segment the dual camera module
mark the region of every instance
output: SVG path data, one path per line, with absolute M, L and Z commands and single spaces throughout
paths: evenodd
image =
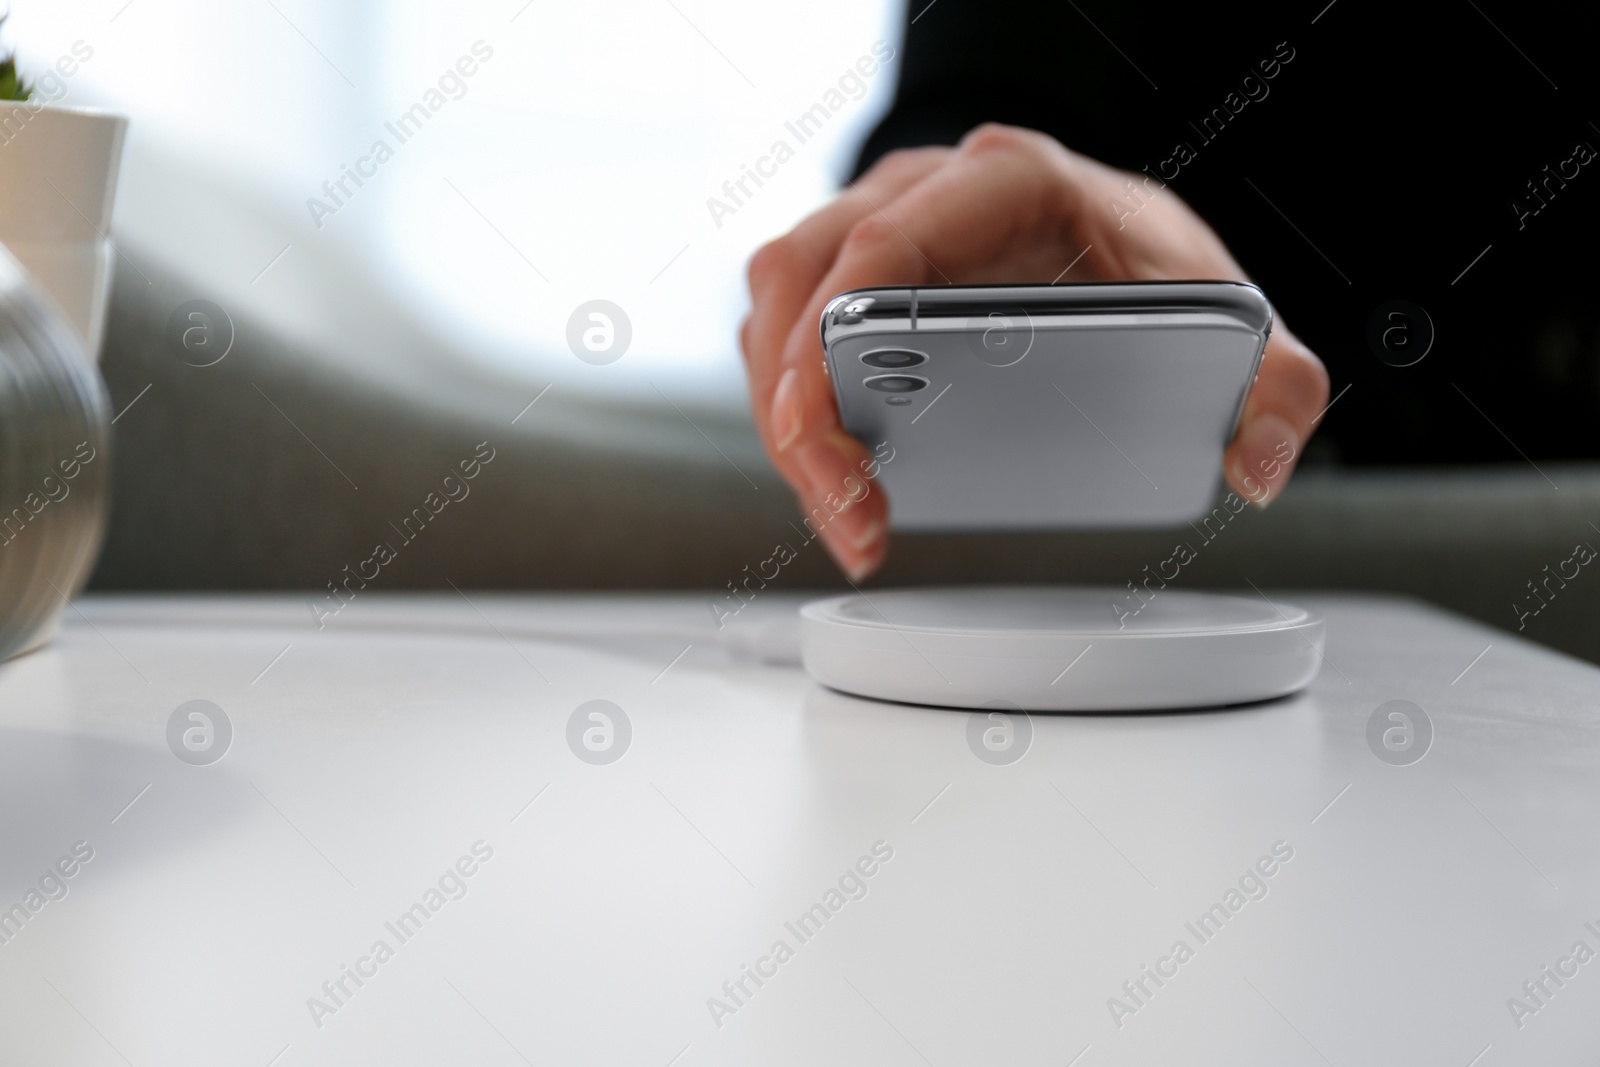
M 925 377 L 902 373 L 888 373 L 866 377 L 862 384 L 868 389 L 887 394 L 886 403 L 897 406 L 912 403 L 909 394 L 927 388 L 930 383 Z M 892 371 L 900 371 L 923 364 L 929 359 L 926 354 L 906 349 L 887 348 L 868 351 L 861 355 L 861 362 L 870 367 Z

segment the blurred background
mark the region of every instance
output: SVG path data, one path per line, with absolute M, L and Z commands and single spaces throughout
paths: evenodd
M 752 5 L 722 0 L 643 0 L 579 6 L 517 0 L 312 3 L 308 0 L 72 0 L 15 4 L 6 28 L 25 75 L 82 45 L 92 49 L 58 103 L 112 109 L 131 118 L 113 231 L 117 269 L 102 365 L 118 414 L 110 537 L 92 584 L 99 589 L 301 589 L 321 595 L 484 441 L 496 455 L 467 500 L 443 514 L 373 583 L 384 588 L 648 588 L 705 590 L 709 605 L 791 533 L 799 512 L 754 438 L 734 335 L 746 306 L 742 270 L 749 253 L 834 195 L 894 98 L 907 52 L 937 19 L 982 18 L 972 7 L 889 3 Z M 1515 283 L 1519 301 L 1544 279 L 1575 292 L 1576 233 L 1592 232 L 1595 196 L 1577 190 L 1520 245 L 1511 245 L 1513 176 L 1556 160 L 1588 90 L 1570 79 L 1585 41 L 1505 7 L 1404 20 L 1376 5 L 1346 0 L 1335 11 L 1269 12 L 1238 39 L 1247 60 L 1292 37 L 1299 78 L 1349 88 L 1312 112 L 1284 76 L 1262 128 L 1207 156 L 1209 172 L 1175 183 L 1218 227 L 1329 365 L 1338 401 L 1306 467 L 1272 510 L 1245 515 L 1184 574 L 1194 585 L 1372 589 L 1421 596 L 1515 632 L 1530 583 L 1600 529 L 1600 469 L 1590 463 L 1600 338 L 1590 319 L 1520 322 L 1485 340 L 1483 310 Z M 1169 532 L 897 536 L 882 582 L 1091 581 L 1120 587 L 1172 551 Z M 1093 4 L 1050 11 L 1071 33 L 1033 29 L 1035 50 L 1058 40 L 1110 99 L 1133 100 L 1145 84 L 1104 42 L 1148 33 L 1134 7 Z M 880 40 L 896 51 L 877 74 L 848 85 L 842 108 L 730 214 L 707 209 L 754 164 Z M 1395 297 L 1428 306 L 1440 334 L 1436 354 L 1403 386 L 1364 344 L 1368 312 Z M 1577 588 L 1522 624 L 1524 635 L 1600 661 L 1600 595 Z M 573 354 L 568 320 L 593 299 L 622 308 L 632 333 L 623 357 L 599 366 Z M 199 368 L 171 341 L 174 316 L 198 299 L 221 308 L 225 359 Z M 943 38 L 973 41 L 971 77 L 989 85 L 1018 75 L 1006 60 L 1026 26 L 964 36 L 943 24 Z M 1545 369 L 1528 392 L 1451 361 L 1470 342 Z M 1417 396 L 1456 381 L 1497 403 L 1493 420 L 1462 406 L 1441 424 L 1415 416 Z M 1336 286 L 1334 262 L 1355 274 L 1337 314 L 1309 315 L 1295 294 Z M 1429 210 L 1441 189 L 1476 180 L 1482 212 L 1464 220 Z M 815 546 L 783 572 L 789 588 L 841 582 Z M 1315 205 L 1329 196 L 1363 208 L 1373 232 L 1332 225 Z M 1208 101 L 1240 76 L 1221 59 L 1188 86 Z M 1481 247 L 1498 243 L 1473 274 L 1472 291 L 1449 281 Z M 1150 95 L 1171 114 L 1151 136 L 1164 145 L 1185 105 Z M 1267 195 L 1215 184 L 1236 171 L 1262 182 Z M 400 137 L 389 128 L 421 102 L 429 117 Z M 1032 82 L 1069 84 L 1047 61 L 1032 63 Z M 1422 55 L 1453 64 L 1448 79 L 1416 67 Z
M 833 194 L 892 92 L 892 70 L 874 79 L 745 206 L 716 222 L 704 203 L 784 134 L 782 122 L 808 109 L 878 38 L 898 42 L 898 9 L 883 2 L 785 7 L 699 0 L 560 5 L 520 0 L 493 3 L 264 0 L 228 5 L 189 0 L 16 4 L 9 27 L 22 65 L 43 68 L 81 39 L 94 49 L 62 103 L 109 108 L 131 117 L 114 235 L 126 254 L 204 281 L 205 295 L 238 319 L 267 322 L 286 340 L 359 373 L 418 380 L 443 367 L 457 378 L 488 371 L 537 389 L 555 380 L 564 391 L 659 401 L 652 387 L 734 411 L 745 403 L 733 333 L 745 307 L 742 268 L 751 251 Z M 570 309 L 595 297 L 624 306 L 635 328 L 627 359 L 600 371 L 572 358 L 564 337 Z M 445 93 L 448 103 L 403 145 L 386 127 L 422 99 L 475 43 L 490 57 Z M 306 200 L 338 203 L 324 188 L 381 139 L 396 153 L 333 214 L 315 220 Z

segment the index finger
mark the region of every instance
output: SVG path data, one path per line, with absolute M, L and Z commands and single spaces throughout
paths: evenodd
M 832 434 L 839 426 L 832 389 L 825 373 L 818 324 L 828 302 L 839 293 L 863 287 L 947 283 L 981 270 L 1045 228 L 1058 229 L 1077 213 L 1062 204 L 1063 184 L 1057 162 L 1043 157 L 1025 135 L 1016 133 L 970 138 L 948 163 L 892 201 L 875 200 L 866 189 L 856 190 L 871 209 L 851 229 L 830 269 L 820 280 L 791 329 L 782 354 L 783 391 L 792 387 L 797 418 L 787 435 L 787 445 L 801 447 Z M 775 398 L 774 422 L 780 421 L 779 400 Z
M 870 202 L 892 200 L 943 163 L 952 151 L 944 146 L 891 152 L 848 190 L 798 224 L 787 234 L 765 245 L 752 256 L 748 270 L 752 307 L 740 335 L 752 397 L 752 407 L 757 426 L 775 461 L 784 466 L 787 462 L 779 454 L 785 449 L 771 433 L 773 393 L 782 370 L 782 353 L 785 340 L 801 319 L 802 311 L 817 285 L 833 264 L 848 233 L 871 209 Z

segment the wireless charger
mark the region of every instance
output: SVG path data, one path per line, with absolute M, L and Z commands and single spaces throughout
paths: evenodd
M 964 708 L 1009 703 L 1027 711 L 1125 711 L 1204 707 L 1257 701 L 1294 693 L 1312 682 L 1321 664 L 1325 625 L 1320 615 L 1258 596 L 1158 590 L 1140 595 L 1111 588 L 969 587 L 895 590 L 849 595 L 813 602 L 800 609 L 803 666 L 819 683 L 854 695 L 897 702 Z

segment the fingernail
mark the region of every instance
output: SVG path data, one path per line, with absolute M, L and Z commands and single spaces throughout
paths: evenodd
M 876 570 L 876 563 L 869 557 L 864 557 L 842 564 L 845 571 L 852 581 L 858 583 L 866 580 Z
M 803 420 L 798 371 L 793 366 L 784 372 L 780 378 L 774 393 L 771 417 L 776 450 L 782 452 L 792 445 L 801 433 Z
M 1273 414 L 1261 414 L 1248 421 L 1241 432 L 1231 472 L 1236 482 L 1243 486 L 1247 497 L 1259 507 L 1265 508 L 1275 499 L 1288 479 L 1299 457 L 1299 436 L 1285 419 Z
M 881 540 L 884 530 L 883 524 L 865 508 L 851 503 L 843 510 L 832 515 L 830 524 L 846 543 L 857 552 L 863 552 L 873 547 Z
M 834 543 L 844 543 L 857 554 L 870 552 L 883 540 L 884 524 L 872 511 L 861 506 L 873 491 L 871 484 L 853 469 L 848 438 L 836 431 L 806 445 L 797 452 L 797 460 L 812 489 L 813 513 L 825 514 Z
M 878 527 L 875 540 L 861 546 L 854 544 L 852 539 L 839 522 L 834 522 L 822 530 L 822 534 L 832 556 L 844 572 L 853 582 L 862 582 L 877 570 L 885 553 L 885 544 L 881 538 L 882 526 L 875 522 L 871 524 Z
M 853 532 L 847 527 L 846 532 L 853 546 L 858 549 L 865 550 L 877 544 L 884 534 L 884 525 L 880 520 L 873 518 Z

